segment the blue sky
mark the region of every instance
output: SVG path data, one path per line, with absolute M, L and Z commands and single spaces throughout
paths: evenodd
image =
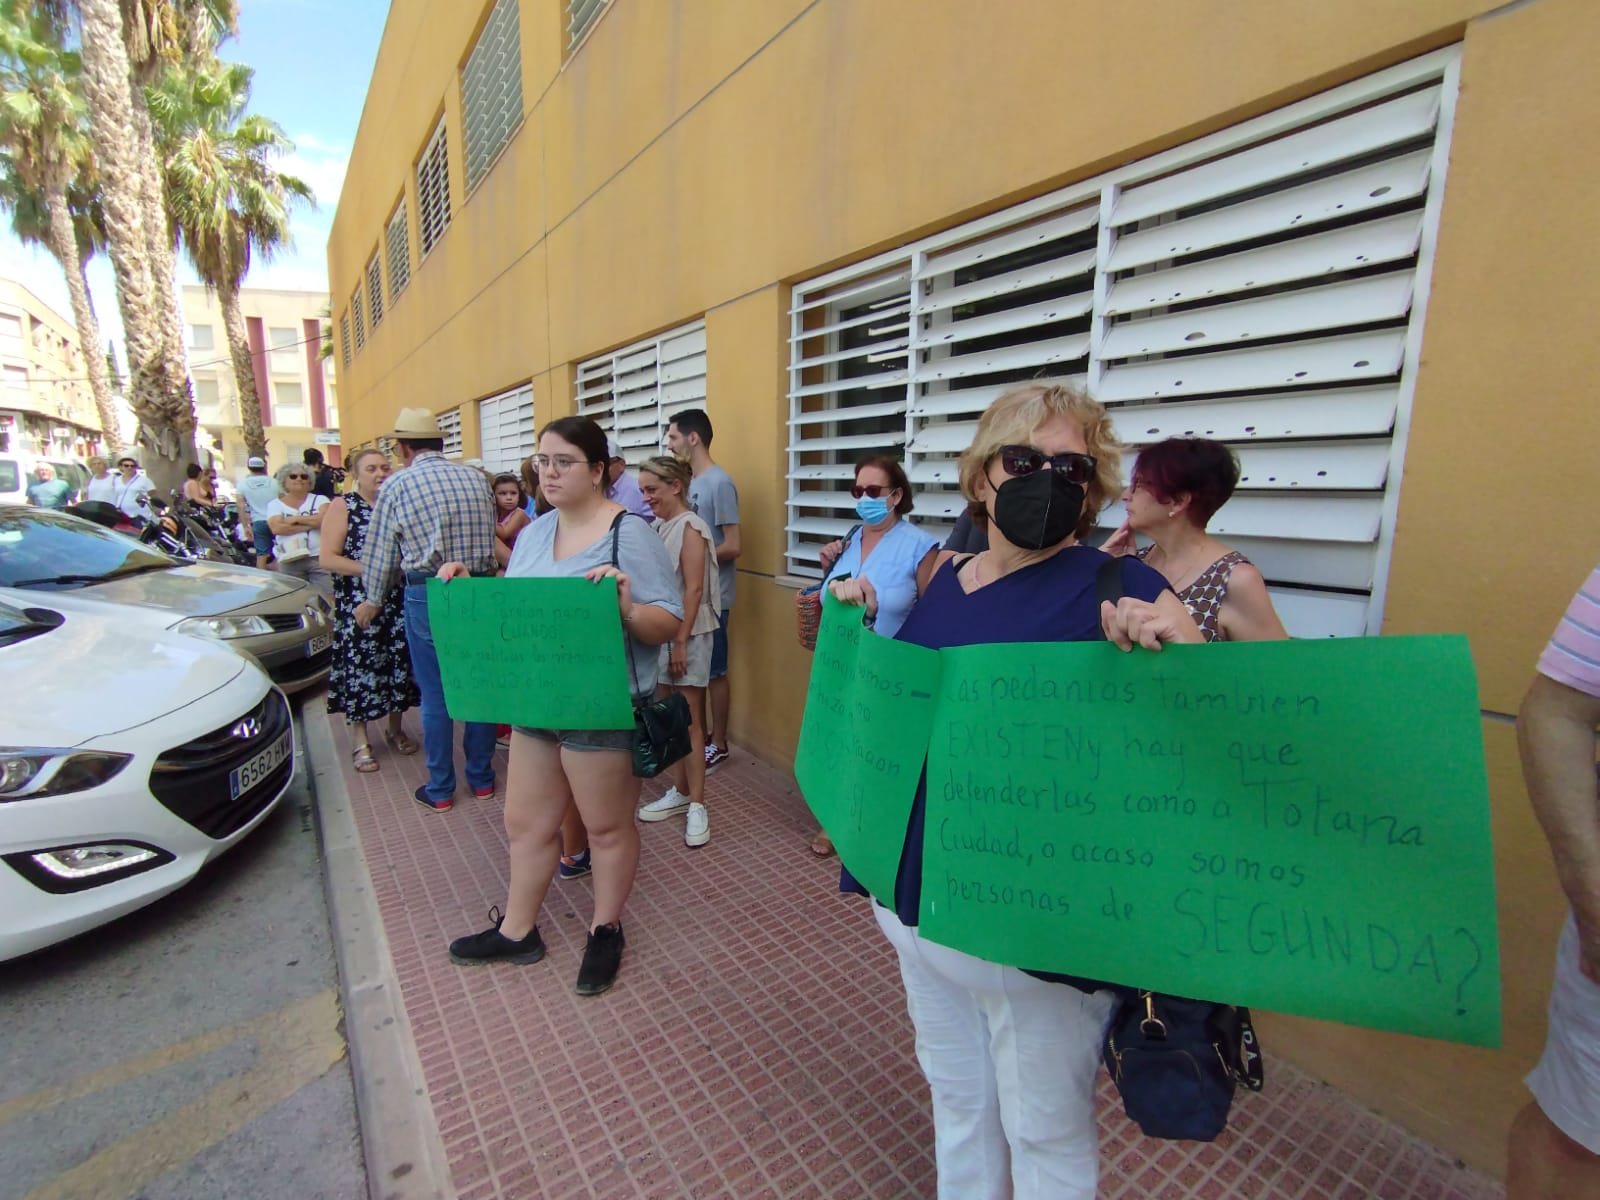
M 254 265 L 246 285 L 326 290 L 326 243 L 388 9 L 388 0 L 241 0 L 240 33 L 221 47 L 220 56 L 255 68 L 252 110 L 277 121 L 297 145 L 296 153 L 280 161 L 280 167 L 308 181 L 317 197 L 317 210 L 300 210 L 294 220 L 294 246 L 271 263 Z M 71 321 L 65 282 L 58 266 L 46 252 L 22 246 L 0 220 L 0 276 L 17 279 Z M 113 274 L 109 261 L 101 257 L 89 266 L 90 287 L 104 336 L 122 341 Z M 190 267 L 180 259 L 179 284 L 197 283 Z

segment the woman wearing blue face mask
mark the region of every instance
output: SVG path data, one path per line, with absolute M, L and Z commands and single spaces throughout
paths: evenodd
M 851 494 L 856 499 L 856 515 L 861 524 L 844 540 L 831 543 L 822 548 L 821 559 L 829 581 L 846 576 L 871 583 L 876 602 L 875 631 L 886 637 L 894 637 L 934 573 L 941 547 L 935 537 L 902 518 L 914 507 L 909 482 L 899 461 L 887 456 L 871 456 L 858 462 Z M 811 844 L 812 852 L 825 857 L 834 851 L 826 834 L 819 834 Z

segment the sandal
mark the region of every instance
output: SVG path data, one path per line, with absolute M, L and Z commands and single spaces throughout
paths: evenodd
M 385 728 L 383 735 L 386 743 L 400 755 L 413 755 L 419 750 L 418 744 L 413 740 L 402 730 L 397 732 Z
M 369 743 L 359 743 L 353 749 L 353 765 L 355 770 L 360 773 L 370 773 L 378 770 L 379 766 L 374 757 Z
M 810 843 L 810 851 L 819 858 L 825 858 L 833 856 L 835 851 L 831 838 L 824 832 L 820 832 Z

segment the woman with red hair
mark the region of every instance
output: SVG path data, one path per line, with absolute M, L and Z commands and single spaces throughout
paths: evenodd
M 1130 482 L 1122 496 L 1128 517 L 1102 548 L 1109 554 L 1135 554 L 1164 575 L 1190 612 L 1207 641 L 1284 640 L 1288 635 L 1274 609 L 1262 574 L 1243 555 L 1205 532 L 1207 523 L 1232 494 L 1241 476 L 1238 460 L 1226 445 L 1207 438 L 1171 438 L 1145 448 L 1137 457 Z M 1135 550 L 1134 533 L 1147 537 L 1154 544 Z

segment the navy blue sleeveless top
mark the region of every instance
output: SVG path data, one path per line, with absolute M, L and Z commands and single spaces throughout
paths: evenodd
M 980 644 L 1102 640 L 1096 574 L 1107 556 L 1097 548 L 1075 545 L 969 593 L 962 588 L 954 562 L 940 567 L 899 631 L 896 639 L 934 649 Z M 916 927 L 919 917 L 926 802 L 925 770 L 914 797 L 895 887 L 894 910 L 902 925 Z M 1121 594 L 1152 602 L 1170 587 L 1163 575 L 1136 558 L 1124 556 L 1121 560 Z M 866 895 L 865 891 L 847 870 L 841 872 L 841 891 Z

